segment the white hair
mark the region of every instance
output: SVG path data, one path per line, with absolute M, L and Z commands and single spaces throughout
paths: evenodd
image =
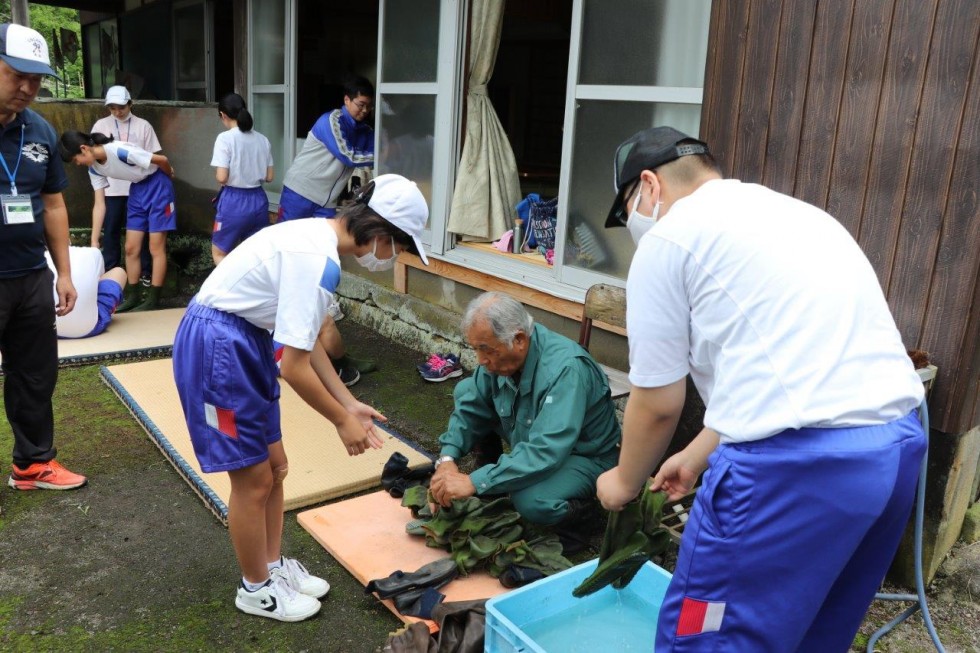
M 470 330 L 474 324 L 485 320 L 491 329 L 496 339 L 507 346 L 512 347 L 516 333 L 522 332 L 529 336 L 533 327 L 533 318 L 526 310 L 520 302 L 504 294 L 496 292 L 486 292 L 473 299 L 468 305 L 461 322 L 461 327 L 464 334 Z

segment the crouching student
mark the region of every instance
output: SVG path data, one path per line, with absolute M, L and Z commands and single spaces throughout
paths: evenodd
M 57 338 L 69 339 L 93 337 L 101 333 L 108 327 L 117 306 L 122 300 L 126 274 L 123 268 L 117 266 L 105 272 L 103 255 L 98 248 L 70 246 L 69 250 L 72 282 L 78 294 L 74 309 L 70 314 L 56 317 Z M 55 275 L 55 283 L 57 283 L 57 272 L 47 251 L 45 255 L 49 267 Z
M 171 178 L 175 175 L 166 155 L 149 153 L 133 144 L 114 141 L 113 137 L 98 133 L 88 134 L 77 131 L 67 131 L 62 134 L 60 145 L 61 158 L 65 161 L 89 168 L 91 184 L 95 190 L 109 187 L 109 178 L 131 181 L 127 212 L 125 250 L 127 281 L 123 303 L 116 308 L 117 312 L 151 310 L 157 307 L 166 275 L 166 232 L 176 230 L 175 194 Z M 145 232 L 149 234 L 149 245 L 152 262 L 151 286 L 144 300 L 140 297 L 139 284 L 141 273 L 140 253 Z
M 333 423 L 350 456 L 383 445 L 371 419 L 386 419 L 373 408 L 355 400 L 318 342 L 341 275 L 340 255 L 355 255 L 359 264 L 372 270 L 390 269 L 400 251 L 409 250 L 425 260 L 420 238 L 429 213 L 424 198 L 414 183 L 398 175 L 383 175 L 362 189 L 354 203 L 339 210 L 336 220 L 302 219 L 273 225 L 256 233 L 230 252 L 204 282 L 177 329 L 173 353 L 175 381 L 195 452 L 204 473 L 227 472 L 230 478 L 229 531 L 242 574 L 235 603 L 243 612 L 284 621 L 299 621 L 315 614 L 329 588 L 327 581 L 312 575 L 296 560 L 282 556 L 283 482 L 289 470 L 280 428 L 279 387 L 272 338 L 284 345 L 280 375 L 305 402 Z

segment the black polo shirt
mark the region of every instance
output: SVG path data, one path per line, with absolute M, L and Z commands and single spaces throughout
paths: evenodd
M 51 125 L 38 114 L 30 109 L 25 109 L 9 124 L 0 128 L 0 152 L 11 174 L 17 166 L 16 179 L 17 193 L 31 195 L 34 223 L 9 225 L 0 220 L 0 279 L 21 276 L 34 270 L 46 267 L 44 255 L 46 244 L 43 219 L 44 207 L 41 195 L 62 192 L 69 184 L 58 150 L 57 136 Z M 8 173 L 0 166 L 0 194 L 7 195 L 12 191 Z M 23 129 L 23 147 L 20 141 Z

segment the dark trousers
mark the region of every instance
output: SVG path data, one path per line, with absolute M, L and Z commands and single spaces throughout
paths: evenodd
M 52 294 L 53 273 L 46 267 L 21 277 L 0 280 L 0 352 L 4 377 L 4 408 L 14 436 L 13 461 L 20 467 L 53 459 L 56 453 L 53 443 L 53 421 L 52 398 L 58 374 L 58 355 L 55 322 L 55 308 Z
M 122 253 L 121 240 L 123 229 L 126 224 L 128 205 L 128 196 L 106 196 L 106 210 L 103 225 L 103 230 L 101 243 L 105 266 L 107 271 L 115 267 L 125 267 L 124 257 Z M 149 276 L 152 266 L 152 261 L 149 249 L 149 238 L 145 233 L 142 245 L 141 254 L 141 264 L 142 276 Z

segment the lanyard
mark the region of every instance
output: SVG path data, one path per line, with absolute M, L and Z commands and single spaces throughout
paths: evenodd
M 16 178 L 20 163 L 23 151 L 25 135 L 25 129 L 26 125 L 22 124 L 21 128 L 20 145 L 17 154 L 17 158 L 13 173 L 11 173 L 6 161 L 6 157 L 0 154 L 0 162 L 10 181 L 11 195 L 17 195 Z
M 117 136 L 120 141 L 128 142 L 129 137 L 131 133 L 131 122 L 128 122 L 127 136 L 124 140 L 121 135 L 121 131 L 120 124 L 118 120 L 114 119 L 117 129 Z

